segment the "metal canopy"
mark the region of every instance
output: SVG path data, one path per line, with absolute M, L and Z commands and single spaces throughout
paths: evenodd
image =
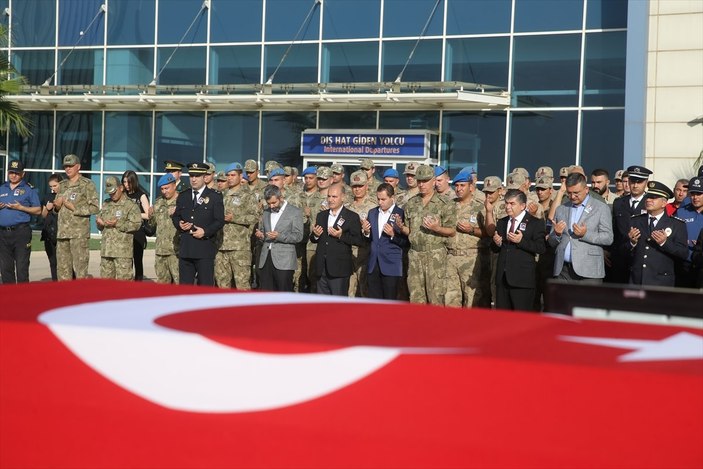
M 460 82 L 409 82 L 405 83 L 339 83 L 226 85 L 86 86 L 31 86 L 23 88 L 24 94 L 6 96 L 7 100 L 15 103 L 23 110 L 32 111 L 61 110 L 89 111 L 102 110 L 128 111 L 143 110 L 158 110 L 162 111 L 181 110 L 243 111 L 252 110 L 280 111 L 323 110 L 429 110 L 436 109 L 485 111 L 506 109 L 511 99 L 506 91 L 490 86 Z

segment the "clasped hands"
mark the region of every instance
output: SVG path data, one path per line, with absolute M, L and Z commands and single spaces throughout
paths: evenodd
M 585 224 L 574 223 L 572 226 L 572 234 L 573 232 L 572 238 L 582 238 L 587 232 L 587 228 Z M 567 224 L 563 219 L 554 225 L 554 230 L 557 236 L 561 236 L 566 228 Z
M 341 228 L 336 229 L 333 227 L 328 227 L 327 232 L 329 236 L 339 239 L 341 238 L 343 232 Z M 319 238 L 323 234 L 324 230 L 322 226 L 318 225 L 314 225 L 313 230 L 314 235 Z

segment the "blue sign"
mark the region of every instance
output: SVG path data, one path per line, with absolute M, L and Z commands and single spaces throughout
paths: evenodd
M 425 159 L 430 157 L 431 131 L 371 131 L 361 132 L 353 130 L 305 130 L 301 138 L 301 156 L 311 156 L 336 158 L 384 158 Z

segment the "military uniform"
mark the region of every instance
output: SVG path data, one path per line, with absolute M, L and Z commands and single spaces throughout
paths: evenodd
M 315 219 L 317 212 L 315 208 L 320 206 L 321 202 L 321 194 L 316 190 L 311 192 L 302 191 L 292 194 L 287 201 L 301 210 L 303 214 L 303 232 L 304 236 L 302 241 L 296 245 L 297 265 L 293 280 L 295 291 L 303 291 L 307 285 L 311 290 L 315 288 L 316 284 L 309 283 L 310 273 L 310 268 L 314 269 L 314 264 L 310 258 L 314 258 L 314 249 L 310 252 L 306 247 L 310 245 L 315 246 L 309 242 L 310 228 L 310 220 Z M 306 209 L 309 209 L 309 215 L 305 215 Z
M 491 299 L 494 301 L 496 297 L 496 293 L 495 272 L 497 267 L 498 253 L 491 251 L 490 258 L 490 272 L 489 278 L 484 279 L 485 284 L 483 288 L 490 288 Z M 499 199 L 493 204 L 493 219 L 496 224 L 498 220 L 508 215 L 505 209 L 505 204 L 504 197 L 501 195 Z M 490 245 L 490 238 L 487 238 L 486 245 L 488 248 Z
M 89 179 L 81 176 L 74 184 L 69 180 L 61 181 L 57 195 L 70 202 L 75 206 L 75 210 L 71 211 L 64 205 L 58 210 L 57 231 L 57 274 L 59 280 L 72 280 L 74 271 L 76 278 L 86 278 L 88 274 L 90 227 L 90 216 L 99 213 L 99 200 L 96 188 L 93 182 Z
M 409 200 L 405 206 L 406 222 L 410 230 L 409 236 L 410 244 L 409 256 L 408 285 L 410 296 L 410 301 L 414 303 L 428 303 L 442 305 L 445 301 L 447 250 L 448 238 L 428 230 L 422 226 L 424 217 L 432 216 L 438 217 L 441 227 L 454 228 L 457 222 L 456 212 L 453 202 L 435 192 L 427 204 L 423 206 L 422 195 L 418 194 Z
M 363 244 L 360 246 L 352 246 L 352 251 L 353 271 L 350 278 L 349 289 L 349 297 L 368 297 L 367 280 L 368 260 L 370 249 L 369 244 Z M 354 201 L 345 207 L 358 214 L 361 220 L 365 220 L 370 210 L 377 206 L 368 194 L 362 201 Z
M 159 283 L 170 283 L 179 284 L 179 278 L 178 255 L 179 249 L 180 237 L 171 219 L 171 214 L 175 211 L 177 198 L 175 195 L 172 199 L 168 200 L 162 197 L 157 200 L 153 207 L 153 214 L 149 220 L 149 224 L 156 229 L 155 264 L 156 281 Z
M 217 286 L 221 288 L 227 288 L 234 287 L 240 290 L 247 290 L 251 288 L 250 280 L 252 260 L 252 252 L 250 242 L 250 235 L 260 216 L 259 205 L 251 191 L 241 184 L 238 188 L 230 188 L 223 194 L 223 198 L 225 215 L 232 214 L 234 220 L 225 222 L 224 226 L 218 235 L 218 252 L 215 259 L 215 278 Z
M 473 233 L 466 233 L 457 229 L 456 235 L 448 239 L 447 288 L 445 299 L 445 305 L 449 306 L 464 307 L 476 306 L 481 307 L 490 307 L 490 299 L 485 296 L 485 288 L 481 288 L 481 282 L 490 272 L 490 258 L 489 249 L 486 243 L 481 243 L 482 237 Z M 483 231 L 485 224 L 485 206 L 473 196 L 469 202 L 463 203 L 455 199 L 457 223 L 462 222 L 469 223 Z
M 123 280 L 133 280 L 133 233 L 140 229 L 142 220 L 140 211 L 137 205 L 124 194 L 117 202 L 110 199 L 105 200 L 98 216 L 104 221 L 117 220 L 117 224 L 113 227 L 107 225 L 102 228 L 100 276 L 104 278 Z

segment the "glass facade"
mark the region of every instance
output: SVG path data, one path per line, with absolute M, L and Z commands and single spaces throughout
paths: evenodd
M 273 159 L 301 168 L 300 132 L 306 128 L 429 129 L 440 133 L 440 163 L 449 167 L 452 175 L 465 166 L 476 166 L 480 178 L 494 174 L 503 177 L 513 167 L 564 166 L 580 162 L 588 171 L 601 166 L 613 173 L 622 166 L 628 0 L 324 0 L 211 0 L 207 9 L 201 0 L 111 0 L 106 12 L 101 11 L 102 0 L 0 0 L 12 13 L 1 18 L 12 36 L 3 49 L 30 84 L 75 85 L 124 86 L 123 94 L 137 94 L 157 76 L 157 84 L 175 87 L 190 85 L 261 85 L 275 72 L 274 84 L 367 83 L 395 80 L 411 54 L 402 82 L 472 82 L 511 93 L 509 109 L 489 112 L 449 110 L 431 104 L 413 111 L 400 108 L 328 110 L 309 107 L 279 112 L 233 104 L 231 111 L 210 110 L 204 105 L 181 109 L 150 108 L 115 110 L 61 109 L 32 111 L 33 136 L 4 135 L 8 156 L 22 158 L 31 177 L 43 188 L 47 174 L 60 169 L 60 157 L 70 151 L 81 155 L 84 171 L 99 182 L 107 175 L 134 168 L 152 190 L 166 159 L 212 161 L 221 169 L 232 161 Z

